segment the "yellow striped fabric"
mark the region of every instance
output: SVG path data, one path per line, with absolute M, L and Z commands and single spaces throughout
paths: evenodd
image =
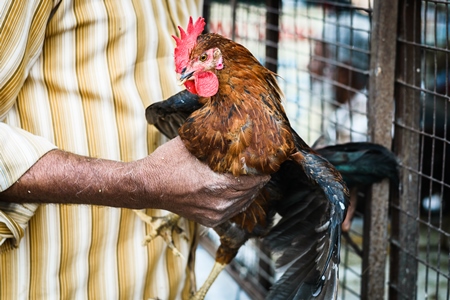
M 174 42 L 170 35 L 177 35 L 177 24 L 187 24 L 189 16 L 197 17 L 200 13 L 201 0 L 174 1 L 136 0 L 110 0 L 20 1 L 0 0 L 0 191 L 7 189 L 43 155 L 55 147 L 78 154 L 123 161 L 132 161 L 146 156 L 164 140 L 153 127 L 147 125 L 144 114 L 145 107 L 179 91 L 174 70 L 173 55 Z M 185 299 L 190 288 L 187 261 L 174 256 L 160 238 L 143 247 L 142 242 L 148 228 L 131 210 L 81 205 L 45 205 L 0 203 L 0 299 Z M 181 252 L 188 258 L 197 227 L 184 219 L 182 223 L 189 241 L 175 235 L 175 242 Z M 158 216 L 168 212 L 148 209 L 147 214 Z

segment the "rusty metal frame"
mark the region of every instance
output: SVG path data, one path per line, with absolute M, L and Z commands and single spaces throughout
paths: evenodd
M 394 148 L 402 164 L 401 181 L 402 190 L 400 196 L 391 203 L 392 215 L 392 224 L 390 268 L 389 299 L 415 299 L 417 291 L 418 262 L 416 258 L 418 254 L 419 227 L 418 225 L 419 211 L 418 207 L 419 199 L 418 189 L 419 185 L 419 175 L 416 171 L 419 165 L 419 147 L 420 143 L 419 136 L 413 129 L 418 127 L 420 123 L 420 90 L 411 88 L 411 86 L 420 87 L 420 76 L 417 72 L 420 68 L 420 52 L 417 48 L 400 41 L 405 40 L 415 42 L 420 42 L 420 33 L 421 1 L 407 0 L 399 0 L 400 9 L 399 13 L 398 30 L 399 39 L 397 53 L 396 91 L 395 95 L 396 101 L 395 133 Z
M 398 1 L 392 0 L 390 1 L 375 1 L 373 9 L 371 44 L 371 51 L 369 83 L 368 117 L 369 127 L 369 134 L 372 141 L 391 149 L 392 141 L 392 123 L 394 107 L 394 89 L 396 50 Z M 387 260 L 388 238 L 388 223 L 389 183 L 387 180 L 373 186 L 371 195 L 366 210 L 364 225 L 364 250 L 361 293 L 362 299 L 384 299 L 385 293 L 385 277 Z

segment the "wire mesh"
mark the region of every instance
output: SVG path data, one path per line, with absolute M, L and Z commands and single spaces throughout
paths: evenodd
M 449 120 L 449 75 L 449 1 L 405 1 L 401 3 L 398 44 L 398 55 L 399 61 L 396 81 L 397 101 L 406 103 L 413 100 L 414 108 L 399 104 L 395 124 L 396 138 L 409 137 L 401 141 L 407 145 L 402 149 L 398 149 L 399 155 L 408 150 L 415 154 L 408 159 L 402 159 L 403 191 L 398 203 L 392 203 L 393 226 L 397 225 L 396 220 L 402 220 L 410 224 L 409 233 L 413 238 L 406 240 L 399 234 L 393 234 L 391 241 L 393 257 L 399 258 L 398 262 L 392 261 L 392 268 L 390 288 L 390 296 L 395 299 L 449 299 L 450 294 L 449 267 L 449 245 L 448 240 L 450 229 L 448 197 L 449 199 L 450 168 L 448 164 L 449 138 L 448 128 Z M 403 274 L 407 268 L 410 274 Z M 407 205 L 408 198 L 413 200 Z M 401 232 L 401 228 L 395 231 Z

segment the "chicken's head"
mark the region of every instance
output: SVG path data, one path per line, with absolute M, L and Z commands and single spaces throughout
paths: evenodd
M 186 32 L 179 26 L 180 38 L 174 36 L 177 46 L 175 49 L 175 59 L 176 71 L 180 76 L 180 80 L 190 92 L 203 97 L 209 97 L 217 94 L 219 83 L 215 71 L 223 68 L 223 61 L 222 54 L 219 48 L 215 47 L 208 49 L 205 51 L 196 46 L 198 37 L 203 30 L 205 24 L 204 19 L 200 17 L 194 24 L 191 17 Z

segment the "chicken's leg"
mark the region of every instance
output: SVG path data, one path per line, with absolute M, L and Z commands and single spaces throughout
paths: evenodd
M 190 300 L 203 300 L 205 297 L 209 289 L 220 273 L 226 266 L 225 264 L 222 264 L 216 261 L 213 267 L 213 268 L 208 277 L 204 283 L 201 287 L 196 293 L 196 294 L 191 297 Z
M 143 245 L 147 244 L 158 236 L 161 236 L 175 255 L 184 258 L 182 254 L 174 245 L 172 236 L 173 230 L 181 234 L 184 230 L 178 226 L 178 221 L 180 220 L 180 216 L 173 213 L 169 213 L 168 215 L 161 217 L 153 217 L 149 216 L 141 210 L 134 210 L 135 213 L 146 223 L 150 225 L 151 230 L 149 234 L 144 237 Z M 188 238 L 185 235 L 184 238 Z

